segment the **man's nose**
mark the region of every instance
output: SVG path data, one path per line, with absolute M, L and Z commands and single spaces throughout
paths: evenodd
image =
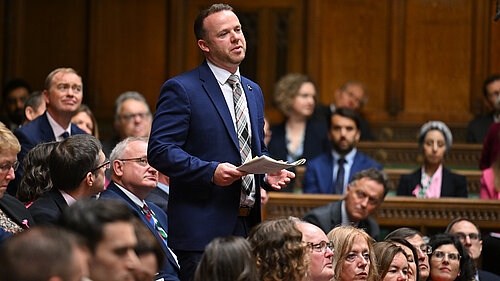
M 334 252 L 333 250 L 328 247 L 326 247 L 325 252 L 325 257 L 329 258 L 333 256 Z

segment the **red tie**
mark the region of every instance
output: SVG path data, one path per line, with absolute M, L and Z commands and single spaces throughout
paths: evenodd
M 146 204 L 144 204 L 143 209 L 144 213 L 146 216 L 149 222 L 150 221 L 151 223 L 151 218 L 152 218 L 150 209 L 148 207 Z

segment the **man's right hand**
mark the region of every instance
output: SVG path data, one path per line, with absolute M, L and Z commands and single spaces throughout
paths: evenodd
M 234 182 L 247 174 L 236 169 L 237 167 L 229 163 L 220 163 L 217 167 L 214 173 L 213 180 L 213 181 L 216 185 L 223 186 L 228 186 L 232 184 Z

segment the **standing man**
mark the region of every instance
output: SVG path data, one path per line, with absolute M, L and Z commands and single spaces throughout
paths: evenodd
M 382 166 L 371 158 L 360 152 L 358 152 L 356 147 L 360 139 L 360 132 L 359 128 L 360 124 L 358 115 L 353 110 L 346 108 L 338 108 L 331 116 L 329 135 L 332 148 L 331 151 L 324 153 L 308 162 L 303 185 L 304 193 L 344 194 L 351 177 L 358 172 L 373 167 L 382 170 Z
M 75 125 L 71 123 L 71 118 L 80 105 L 83 97 L 83 87 L 81 78 L 73 68 L 59 68 L 52 71 L 46 78 L 43 94 L 47 109 L 45 113 L 27 124 L 18 129 L 14 132 L 21 145 L 21 150 L 17 156 L 22 168 L 22 163 L 27 152 L 33 148 L 38 143 L 54 141 L 61 141 L 72 135 L 79 134 L 84 134 L 86 133 Z M 12 181 L 9 185 L 8 192 L 15 197 L 18 182 Z M 22 175 L 22 169 L 16 170 L 16 178 L 21 179 Z
M 177 255 L 181 269 L 181 280 L 191 280 L 204 248 L 212 239 L 219 236 L 236 235 L 246 237 L 251 227 L 261 221 L 260 203 L 260 186 L 265 183 L 276 189 L 284 188 L 294 174 L 284 170 L 271 174 L 267 174 L 264 182 L 264 175 L 249 175 L 236 169 L 242 163 L 256 156 L 267 154 L 264 142 L 264 103 L 260 86 L 240 75 L 239 66 L 245 56 L 246 44 L 241 25 L 231 6 L 224 4 L 215 4 L 199 14 L 194 25 L 194 29 L 198 45 L 206 59 L 200 67 L 167 81 L 162 88 L 153 122 L 148 150 L 148 161 L 162 173 L 170 177 L 169 222 L 169 244 Z

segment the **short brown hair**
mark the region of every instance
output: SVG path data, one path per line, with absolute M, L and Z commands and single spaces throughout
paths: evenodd
M 222 11 L 228 10 L 229 11 L 233 11 L 234 13 L 234 9 L 229 5 L 227 4 L 223 4 L 219 3 L 221 4 L 214 4 L 207 8 L 201 11 L 200 12 L 195 20 L 194 25 L 194 32 L 196 39 L 196 40 L 205 39 L 206 34 L 206 30 L 204 29 L 204 25 L 203 23 L 205 18 L 212 14 Z
M 48 74 L 45 81 L 45 90 L 49 91 L 52 83 L 52 81 L 55 75 L 60 72 L 67 73 L 73 73 L 80 77 L 81 80 L 81 76 L 72 68 L 57 68 Z

